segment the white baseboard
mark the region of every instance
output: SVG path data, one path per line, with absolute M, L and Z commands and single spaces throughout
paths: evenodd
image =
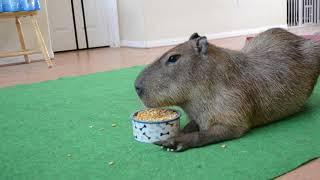
M 175 45 L 185 42 L 190 37 L 178 37 L 180 38 L 166 39 L 159 40 L 143 41 L 133 41 L 121 40 L 121 46 L 131 47 L 142 48 L 147 48 L 164 46 Z M 232 31 L 228 32 L 216 33 L 209 33 L 204 35 L 210 40 L 215 39 L 227 38 L 231 37 L 242 36 L 259 33 L 268 29 L 278 27 L 287 29 L 288 28 L 286 24 L 284 25 L 268 26 L 256 28 L 241 30 Z
M 146 43 L 146 41 L 135 41 L 121 40 L 120 42 L 120 46 L 123 47 L 130 47 L 143 48 L 147 48 Z
M 287 29 L 289 27 L 286 25 L 278 25 L 276 26 L 270 26 L 255 28 L 251 29 L 241 30 L 227 32 L 212 34 L 208 34 L 207 37 L 209 40 L 214 39 L 228 38 L 230 37 L 243 36 L 252 34 L 256 34 L 262 32 L 271 28 L 277 28 L 275 27 Z
M 23 56 L 19 56 L 15 57 L 10 57 L 4 58 L 0 58 L 0 65 L 12 64 L 16 63 L 25 62 L 25 60 Z M 39 53 L 37 54 L 28 55 L 28 56 L 31 61 L 31 62 L 37 60 L 44 60 L 43 56 L 41 56 L 43 55 Z M 50 53 L 49 51 L 50 58 L 54 58 L 54 55 L 52 51 Z

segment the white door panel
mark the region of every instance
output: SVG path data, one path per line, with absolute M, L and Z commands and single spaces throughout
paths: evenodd
M 53 0 L 49 0 L 48 2 L 47 0 L 48 8 L 48 15 L 50 26 L 50 30 L 52 42 L 53 51 L 56 51 L 73 50 L 77 48 L 76 45 L 75 35 L 74 28 L 72 12 L 71 1 L 69 0 L 61 0 L 57 1 Z
M 81 0 L 73 0 L 74 4 L 75 21 L 77 34 L 78 39 L 78 43 L 79 49 L 83 49 L 87 48 L 86 43 L 84 27 L 83 16 L 81 2 Z
M 106 46 L 110 46 L 110 41 L 108 29 L 108 14 L 107 12 L 108 8 L 108 4 L 107 0 L 83 0 L 83 8 L 82 5 L 81 0 L 73 0 L 73 5 L 75 22 L 73 21 L 72 8 L 72 4 L 70 0 L 48 0 L 48 9 L 50 26 L 50 30 L 52 39 L 53 49 L 55 51 L 59 51 L 72 50 L 77 49 L 77 44 L 79 49 L 83 49 L 87 48 L 86 38 L 84 26 L 85 26 L 84 21 L 82 8 L 84 11 L 86 24 L 86 28 L 89 48 Z M 77 37 L 77 43 L 76 41 L 76 35 Z
M 87 31 L 88 41 L 89 47 L 98 47 L 111 45 L 109 43 L 109 39 L 108 24 L 107 11 L 108 7 L 107 6 L 108 4 L 106 0 L 83 0 L 84 4 L 85 15 Z

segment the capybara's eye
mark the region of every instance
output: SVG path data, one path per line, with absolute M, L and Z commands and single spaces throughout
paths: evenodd
M 180 54 L 177 54 L 170 56 L 167 61 L 167 64 L 176 63 L 177 61 L 181 56 Z

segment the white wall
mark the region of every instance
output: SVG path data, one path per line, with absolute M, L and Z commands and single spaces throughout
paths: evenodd
M 122 40 L 133 41 L 143 41 L 145 38 L 145 32 L 144 27 L 145 29 L 144 18 L 144 0 L 118 0 L 118 9 L 119 19 L 120 33 L 120 37 Z
M 194 32 L 199 32 L 200 34 L 207 35 L 209 39 L 227 37 L 252 33 L 256 33 L 271 27 L 286 27 L 286 0 L 202 0 L 198 1 L 186 0 L 144 0 L 135 5 L 137 1 L 127 0 L 119 0 L 120 22 L 120 37 L 122 41 L 122 45 L 134 45 L 142 47 L 148 47 L 180 43 L 185 40 Z M 132 16 L 132 11 L 140 15 L 138 16 Z
M 9 20 L 0 20 L 0 51 L 9 51 L 20 50 L 20 46 L 18 38 L 14 18 Z M 50 36 L 48 22 L 46 3 L 46 0 L 41 0 L 41 11 L 39 12 L 38 19 L 39 25 L 51 57 L 53 57 L 53 54 L 51 46 Z M 21 18 L 22 26 L 24 33 L 26 41 L 27 48 L 33 49 L 33 48 L 37 47 L 36 37 L 32 28 L 30 18 Z M 0 58 L 0 64 L 6 64 L 16 62 L 23 62 L 25 58 L 21 57 L 12 57 L 8 58 Z M 32 60 L 38 60 L 44 58 L 39 54 L 35 54 L 30 56 Z

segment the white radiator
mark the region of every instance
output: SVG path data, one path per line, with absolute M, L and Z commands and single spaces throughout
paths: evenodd
M 320 0 L 287 0 L 287 20 L 288 26 L 300 26 L 320 23 Z

